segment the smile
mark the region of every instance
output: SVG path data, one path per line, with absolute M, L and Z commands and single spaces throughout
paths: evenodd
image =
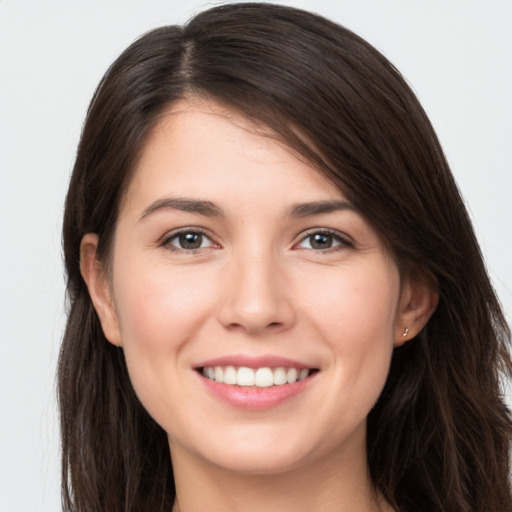
M 258 387 L 263 388 L 291 384 L 305 379 L 309 376 L 311 372 L 309 368 L 279 367 L 275 368 L 265 367 L 256 368 L 228 366 L 206 366 L 201 369 L 202 375 L 206 378 L 216 382 L 234 386 L 247 387 Z

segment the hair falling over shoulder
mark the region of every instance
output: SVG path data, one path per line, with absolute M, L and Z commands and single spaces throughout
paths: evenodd
M 301 10 L 269 4 L 248 3 L 219 6 L 201 13 L 184 25 L 163 27 L 145 34 L 120 55 L 99 84 L 88 111 L 66 200 L 63 233 L 69 314 L 59 360 L 58 392 L 61 415 L 63 473 L 63 508 L 69 512 L 169 512 L 174 500 L 174 481 L 166 434 L 143 409 L 131 385 L 122 350 L 107 343 L 80 272 L 79 242 L 86 233 L 99 234 L 98 256 L 108 269 L 111 244 L 120 203 L 146 139 L 164 108 L 190 94 L 212 98 L 269 127 L 278 137 L 341 189 L 379 232 L 395 258 L 403 275 L 429 281 L 439 292 L 439 304 L 431 320 L 416 339 L 395 350 L 386 387 L 368 419 L 367 450 L 370 473 L 377 490 L 401 512 L 511 512 L 510 474 L 511 417 L 503 399 L 500 380 L 511 377 L 510 332 L 490 281 L 468 215 L 431 124 L 413 93 L 397 70 L 370 45 L 350 31 L 319 16 Z

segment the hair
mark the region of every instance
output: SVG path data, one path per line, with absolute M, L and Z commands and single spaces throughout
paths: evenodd
M 373 226 L 389 248 L 403 276 L 427 281 L 440 294 L 437 310 L 417 338 L 395 349 L 386 386 L 368 418 L 367 455 L 372 482 L 385 499 L 402 512 L 511 512 L 512 504 L 509 478 L 511 419 L 501 393 L 501 379 L 512 374 L 509 352 L 510 333 L 486 270 L 468 215 L 428 117 L 402 76 L 385 57 L 354 33 L 318 15 L 293 8 L 268 4 L 249 3 L 219 6 L 200 13 L 183 26 L 163 26 L 144 35 L 123 52 L 106 73 L 94 95 L 87 114 L 66 201 L 63 228 L 63 242 L 67 279 L 68 319 L 59 360 L 58 387 L 62 436 L 63 508 L 69 512 L 110 512 L 169 511 L 176 496 L 167 436 L 143 408 L 131 385 L 122 350 L 107 343 L 80 271 L 80 241 L 87 232 L 99 234 L 98 259 L 108 261 L 120 205 L 146 141 L 161 114 L 182 98 L 198 97 L 217 102 L 266 127 L 340 189 Z

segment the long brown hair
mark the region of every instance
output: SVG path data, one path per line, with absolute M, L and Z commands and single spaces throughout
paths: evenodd
M 375 487 L 402 512 L 511 512 L 512 506 L 509 478 L 509 450 L 512 422 L 500 391 L 500 377 L 512 375 L 508 346 L 511 335 L 488 277 L 473 229 L 437 138 L 424 111 L 398 71 L 381 54 L 354 33 L 319 16 L 296 9 L 268 4 L 236 4 L 217 7 L 199 14 L 183 27 L 171 26 L 155 29 L 134 42 L 112 65 L 98 87 L 89 108 L 66 201 L 63 234 L 69 314 L 60 356 L 58 389 L 61 412 L 64 510 L 71 512 L 112 512 L 169 511 L 174 499 L 174 483 L 166 433 L 150 418 L 136 397 L 128 377 L 123 352 L 106 341 L 79 270 L 79 248 L 82 237 L 91 231 L 100 235 L 99 258 L 107 263 L 120 203 L 146 139 L 161 113 L 176 101 L 190 95 L 211 98 L 271 128 L 278 137 L 338 186 L 378 231 L 399 264 L 402 274 L 429 280 L 440 295 L 437 311 L 416 339 L 395 350 L 389 377 L 380 399 L 368 417 L 367 451 L 369 468 Z

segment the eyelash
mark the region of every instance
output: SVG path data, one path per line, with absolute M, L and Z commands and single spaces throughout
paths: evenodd
M 183 228 L 175 231 L 164 237 L 160 245 L 167 248 L 172 251 L 193 254 L 216 245 L 209 234 L 205 230 L 198 228 Z M 327 229 L 316 228 L 311 230 L 302 237 L 298 243 L 294 244 L 293 249 L 300 249 L 299 245 L 314 236 L 318 235 L 331 237 L 338 244 L 324 249 L 310 247 L 305 249 L 323 253 L 328 253 L 354 247 L 353 243 L 336 231 Z M 205 238 L 210 241 L 211 246 L 207 247 L 187 248 L 174 246 L 171 242 L 178 239 L 182 235 L 198 235 L 202 237 L 201 246 Z

